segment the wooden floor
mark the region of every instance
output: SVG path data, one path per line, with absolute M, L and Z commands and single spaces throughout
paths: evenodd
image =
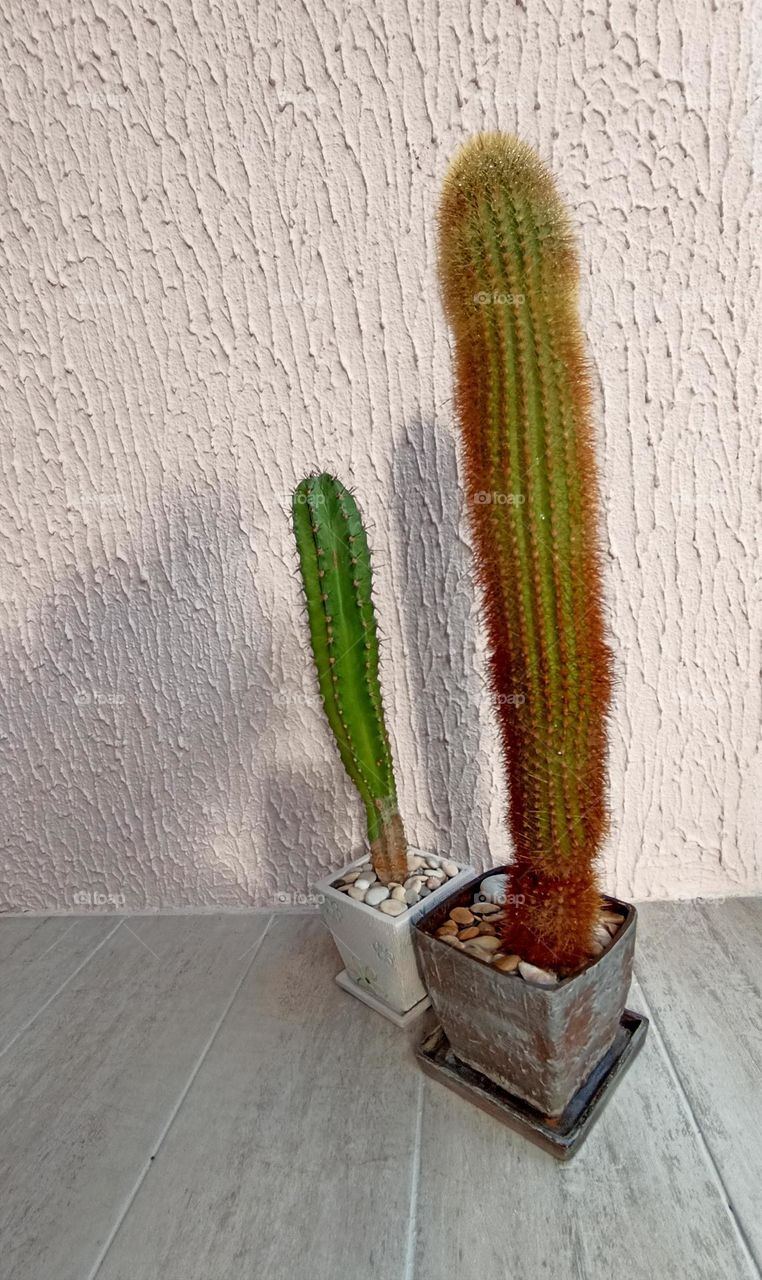
M 759 1276 L 762 1263 L 762 899 L 720 903 L 650 904 L 641 908 L 636 982 L 629 1003 L 652 1018 L 647 1043 L 579 1156 L 563 1167 L 423 1075 L 414 1064 L 410 1039 L 336 987 L 337 958 L 320 922 L 311 916 L 0 919 L 0 1273 L 4 1280 L 370 1280 L 684 1280 L 733 1280 Z

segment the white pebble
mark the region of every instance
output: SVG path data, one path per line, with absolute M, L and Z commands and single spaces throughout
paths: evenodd
M 365 901 L 368 906 L 378 906 L 390 897 L 390 891 L 386 886 L 380 885 L 371 885 L 368 889 L 365 895 Z
M 405 892 L 405 900 L 408 906 L 414 906 L 419 900 L 420 895 L 418 891 L 411 889 L 407 889 Z
M 507 892 L 507 877 L 503 873 L 487 876 L 478 887 L 475 896 L 478 901 L 504 904 Z
M 527 981 L 536 985 L 547 987 L 551 987 L 556 985 L 558 980 L 557 975 L 524 961 L 520 961 L 518 967 L 521 976 Z
M 373 882 L 366 876 L 362 876 L 355 881 L 355 887 L 362 890 L 364 892 L 368 890 Z
M 398 901 L 406 901 L 406 890 L 401 885 L 396 885 L 391 891 L 391 898 Z
M 448 878 L 452 878 L 458 874 L 459 874 L 459 867 L 453 861 L 446 860 L 441 863 L 441 869 Z
M 364 900 L 366 890 L 358 887 L 356 883 L 348 887 L 347 892 L 348 896 L 355 900 L 362 901 Z
M 471 939 L 461 944 L 466 952 L 474 957 L 479 959 L 489 964 L 492 957 L 485 949 L 475 945 L 475 940 Z
M 379 910 L 384 913 L 393 916 L 398 916 L 407 910 L 407 904 L 393 898 L 389 898 L 380 904 Z
M 425 865 L 424 859 L 416 855 L 408 855 L 408 867 L 411 872 L 417 871 Z
M 424 882 L 421 876 L 412 876 L 405 881 L 404 888 L 407 890 L 412 890 L 416 893 L 419 893 Z
M 443 879 L 438 876 L 432 876 L 426 880 L 426 885 L 432 892 L 441 887 L 444 882 Z
M 356 881 L 359 877 L 361 873 L 359 871 L 355 871 L 342 876 L 340 883 L 343 885 L 348 885 Z

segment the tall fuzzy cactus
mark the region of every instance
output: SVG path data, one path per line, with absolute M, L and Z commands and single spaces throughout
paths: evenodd
M 372 569 L 366 534 L 355 500 L 336 478 L 326 474 L 304 478 L 293 497 L 293 521 L 307 606 L 312 648 L 323 704 L 344 765 L 361 796 L 366 810 L 369 843 L 374 869 L 383 884 L 407 878 L 407 844 L 398 808 L 391 753 L 385 723 L 378 675 L 379 653 L 375 613 L 372 598 Z
M 595 866 L 605 827 L 605 720 L 610 691 L 610 656 L 604 637 L 596 525 L 597 493 L 591 438 L 590 392 L 577 309 L 578 267 L 568 219 L 551 177 L 531 148 L 510 136 L 491 134 L 476 137 L 458 153 L 447 174 L 439 215 L 440 273 L 446 314 L 454 334 L 456 357 L 456 404 L 462 434 L 467 490 L 477 568 L 485 603 L 491 682 L 507 767 L 510 825 L 515 849 L 504 928 L 504 944 L 536 964 L 567 972 L 589 958 L 593 926 L 600 903 Z

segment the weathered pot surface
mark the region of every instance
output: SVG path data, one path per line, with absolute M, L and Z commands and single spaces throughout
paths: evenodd
M 613 1043 L 624 1010 L 632 975 L 637 912 L 632 905 L 604 896 L 603 902 L 624 916 L 624 922 L 599 957 L 574 974 L 549 987 L 535 985 L 514 974 L 504 973 L 433 936 L 455 906 L 469 906 L 482 879 L 508 870 L 501 866 L 474 878 L 425 909 L 414 924 L 413 939 L 426 989 L 456 1057 L 512 1094 L 518 1096 L 548 1116 L 559 1116 Z

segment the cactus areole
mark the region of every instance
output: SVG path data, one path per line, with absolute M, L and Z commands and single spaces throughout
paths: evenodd
M 509 824 L 515 849 L 503 927 L 506 946 L 538 966 L 569 972 L 590 960 L 593 924 L 601 905 L 595 866 L 606 824 L 605 721 L 610 692 L 610 660 L 602 618 L 595 468 L 591 441 L 590 390 L 577 311 L 578 267 L 568 219 L 551 177 L 531 148 L 508 135 L 478 135 L 457 154 L 446 177 L 439 215 L 440 273 L 445 311 L 454 336 L 456 394 L 477 573 L 484 601 L 491 685 L 507 769 Z
M 379 653 L 375 613 L 372 598 L 372 572 L 367 538 L 355 500 L 338 480 L 327 474 L 305 478 L 298 486 L 293 497 L 293 520 L 307 608 L 312 647 L 322 701 L 346 771 L 358 789 L 365 808 L 371 856 L 376 873 L 383 884 L 407 878 L 407 845 L 398 807 L 391 752 L 385 724 L 378 673 Z

